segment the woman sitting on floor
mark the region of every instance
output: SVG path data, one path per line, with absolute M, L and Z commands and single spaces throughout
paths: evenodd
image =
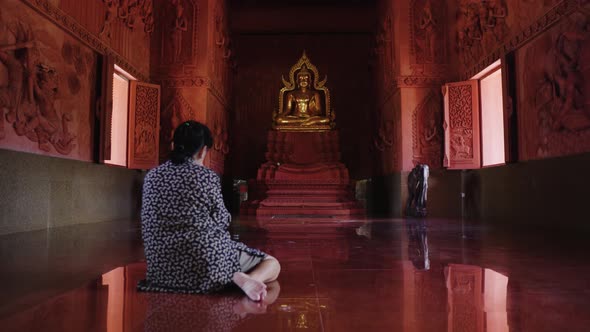
M 144 179 L 141 216 L 142 222 L 142 233 L 147 264 L 147 275 L 145 280 L 140 281 L 138 289 L 142 291 L 153 291 L 191 293 L 207 293 L 220 290 L 233 282 L 243 290 L 250 299 L 257 301 L 263 300 L 267 293 L 265 284 L 276 279 L 280 271 L 279 262 L 273 257 L 231 239 L 228 230 L 231 218 L 223 202 L 219 176 L 202 165 L 208 150 L 213 144 L 211 132 L 205 125 L 194 121 L 187 121 L 176 128 L 173 139 L 174 145 L 170 160 L 149 172 Z

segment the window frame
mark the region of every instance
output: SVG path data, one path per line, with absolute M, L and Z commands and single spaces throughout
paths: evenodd
M 442 89 L 444 98 L 444 154 L 443 167 L 449 169 L 479 169 L 503 166 L 518 161 L 517 122 L 514 104 L 514 100 L 511 96 L 515 95 L 514 73 L 510 70 L 514 67 L 514 53 L 508 53 L 494 62 L 476 75 L 472 76 L 469 80 L 456 82 L 449 82 L 443 85 Z M 481 80 L 495 73 L 497 70 L 501 70 L 503 120 L 504 138 L 504 162 L 483 166 L 483 148 L 482 125 L 483 118 L 482 113 Z M 449 88 L 461 85 L 472 85 L 473 100 L 478 100 L 472 104 L 471 109 L 472 113 L 478 112 L 473 118 L 472 130 L 474 136 L 477 131 L 478 138 L 473 137 L 473 149 L 479 149 L 477 156 L 474 152 L 473 162 L 462 162 L 455 157 L 451 157 L 450 152 L 454 143 L 451 140 L 451 135 L 449 125 L 450 119 L 449 110 L 451 102 L 449 94 Z M 476 81 L 477 90 L 473 91 L 475 85 L 474 81 Z

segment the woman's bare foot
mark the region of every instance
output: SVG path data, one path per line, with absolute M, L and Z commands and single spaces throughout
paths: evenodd
M 260 301 L 264 299 L 267 293 L 266 286 L 263 282 L 254 279 L 242 272 L 236 272 L 233 277 L 233 282 L 244 291 L 244 292 L 251 300 L 256 301 Z

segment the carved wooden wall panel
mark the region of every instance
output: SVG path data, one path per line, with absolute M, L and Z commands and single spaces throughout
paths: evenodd
M 568 155 L 590 151 L 590 42 L 590 10 L 585 11 L 577 11 L 536 39 L 517 51 L 517 86 L 518 100 L 517 109 L 520 137 L 520 158 L 524 160 Z
M 199 35 L 198 24 L 199 8 L 197 0 L 176 0 L 174 1 L 158 1 L 154 2 L 157 19 L 157 23 L 154 30 L 154 37 L 153 42 L 157 43 L 158 47 L 152 48 L 153 65 L 152 72 L 156 77 L 191 77 L 197 75 L 197 54 L 199 43 L 198 39 Z
M 376 84 L 378 92 L 377 99 L 379 103 L 384 102 L 387 95 L 389 95 L 394 87 L 394 78 L 396 73 L 395 66 L 395 55 L 393 21 L 391 13 L 387 13 L 382 20 L 375 36 L 375 44 L 372 49 L 374 60 L 374 72 Z
M 445 145 L 444 165 L 450 169 L 467 169 L 478 168 L 481 166 L 480 143 L 478 83 L 475 79 L 470 81 L 460 82 L 446 84 L 443 89 L 445 113 L 444 115 Z
M 209 75 L 215 88 L 224 101 L 229 99 L 231 92 L 231 76 L 232 68 L 235 64 L 235 58 L 234 43 L 230 35 L 229 31 L 227 15 L 228 15 L 227 9 L 224 1 L 216 1 L 212 16 L 213 22 L 210 28 L 212 36 L 213 43 L 210 47 L 209 58 Z
M 207 124 L 211 131 L 212 132 L 214 145 L 209 154 L 209 167 L 219 174 L 224 174 L 224 168 L 225 160 L 230 150 L 228 139 L 229 138 L 228 131 L 228 111 L 215 96 L 209 95 L 208 106 L 209 104 Z
M 232 51 L 232 47 L 227 26 L 227 10 L 224 1 L 207 1 L 203 7 L 204 12 L 200 12 L 199 0 L 175 0 L 154 3 L 158 21 L 164 23 L 155 27 L 154 34 L 156 38 L 152 41 L 158 43 L 160 47 L 153 49 L 152 73 L 156 81 L 162 84 L 163 105 L 162 120 L 162 135 L 160 141 L 160 161 L 167 159 L 174 129 L 183 121 L 192 120 L 203 122 L 213 131 L 223 131 L 227 142 L 226 120 L 220 119 L 220 114 L 227 114 L 229 94 L 231 90 L 230 81 L 231 72 L 229 67 Z M 204 162 L 222 174 L 226 153 L 218 153 L 228 148 L 212 149 Z
M 446 1 L 420 0 L 412 0 L 410 7 L 411 41 L 410 42 L 411 52 L 413 56 L 411 61 L 415 64 L 443 64 L 448 63 L 447 52 L 447 33 L 445 28 L 447 7 Z
M 163 109 L 161 113 L 160 149 L 161 161 L 167 160 L 167 154 L 170 150 L 171 143 L 172 143 L 174 130 L 183 122 L 188 120 L 195 119 L 195 112 L 188 101 L 187 101 L 183 95 L 182 89 L 175 89 L 169 97 L 163 97 L 162 100 L 169 100 L 163 104 Z
M 101 0 L 84 1 L 82 5 L 80 0 L 60 0 L 58 7 L 71 17 L 83 27 L 131 63 L 143 73 L 143 80 L 149 75 L 150 57 L 150 35 L 155 23 L 153 15 L 153 7 L 152 0 L 137 1 Z
M 413 160 L 414 165 L 421 164 L 427 164 L 432 169 L 442 168 L 443 152 L 442 154 L 443 141 L 442 118 L 443 120 L 442 102 L 439 91 L 431 91 L 420 103 L 413 112 L 412 116 Z
M 507 23 L 507 18 L 510 13 L 505 0 L 499 0 L 483 2 L 478 0 L 467 0 L 461 1 L 457 12 L 456 33 L 457 51 L 462 64 L 468 66 L 475 64 L 481 58 L 486 54 L 489 54 L 502 44 L 510 36 L 510 28 Z
M 28 6 L 17 0 L 4 0 L 0 13 L 0 81 L 0 147 L 16 150 L 88 161 L 92 160 L 93 144 L 93 134 L 94 86 L 96 78 L 96 56 L 95 52 L 39 14 Z
M 463 78 L 467 79 L 481 71 L 501 57 L 509 52 L 516 50 L 529 42 L 534 38 L 576 10 L 587 10 L 589 4 L 587 0 L 548 0 L 544 1 L 526 0 L 511 0 L 492 2 L 483 2 L 472 0 L 460 1 L 457 10 L 457 20 L 451 25 L 455 36 L 454 47 L 459 58 L 457 64 Z M 501 14 L 505 10 L 505 17 L 496 20 L 497 12 L 488 8 L 491 6 L 499 6 Z M 482 16 L 487 23 L 486 17 L 492 19 L 489 29 L 481 26 Z M 508 28 L 506 37 L 498 38 L 498 34 L 504 37 L 504 24 L 497 25 L 503 22 Z M 475 14 L 477 10 L 481 10 L 480 14 Z M 483 48 L 486 42 L 489 47 Z M 484 41 L 486 33 L 489 37 Z
M 400 168 L 401 134 L 401 101 L 400 90 L 398 89 L 385 100 L 384 104 L 379 107 L 375 126 L 377 129 L 373 135 L 371 149 L 375 154 L 379 162 L 375 166 L 375 173 L 381 175 L 390 174 L 401 169 Z
M 129 106 L 128 159 L 128 168 L 135 169 L 148 169 L 157 166 L 159 162 L 159 155 L 158 151 L 159 143 L 160 111 L 160 86 L 134 81 L 130 81 Z

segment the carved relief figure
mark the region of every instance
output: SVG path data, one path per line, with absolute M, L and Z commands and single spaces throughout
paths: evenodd
M 35 83 L 34 91 L 35 99 L 38 105 L 39 113 L 36 117 L 32 117 L 25 125 L 36 122 L 35 130 L 36 131 L 40 149 L 46 151 L 50 151 L 49 141 L 57 142 L 58 138 L 57 135 L 61 122 L 54 105 L 55 100 L 58 89 L 58 79 L 57 74 L 54 69 L 39 63 L 37 74 L 37 79 Z M 16 123 L 17 134 L 21 123 Z
M 99 36 L 102 37 L 111 38 L 111 31 L 113 27 L 113 24 L 117 18 L 121 20 L 127 28 L 134 31 L 138 17 L 144 25 L 144 32 L 150 34 L 154 28 L 153 5 L 153 0 L 102 0 L 106 7 L 106 11 L 104 21 Z
M 155 23 L 153 13 L 153 4 L 152 0 L 143 0 L 143 5 L 141 6 L 140 15 L 144 23 L 144 30 L 147 34 L 151 34 L 153 32 Z
M 487 27 L 491 28 L 491 32 L 494 36 L 497 42 L 502 42 L 508 35 L 509 31 L 508 27 L 506 23 L 507 12 L 507 8 L 502 0 L 490 0 L 488 3 L 488 15 L 486 23 Z
M 426 1 L 420 22 L 419 29 L 424 30 L 425 42 L 425 60 L 428 62 L 434 62 L 436 50 L 437 24 L 433 17 L 432 10 L 432 6 L 430 1 Z
M 174 129 L 178 127 L 182 123 L 190 119 L 195 118 L 192 109 L 189 104 L 184 98 L 181 91 L 177 90 L 171 98 L 168 104 L 161 115 L 161 120 L 160 147 L 160 151 L 163 156 L 170 151 L 170 145 L 172 141 Z
M 227 22 L 224 18 L 227 14 L 222 2 L 218 2 L 214 11 L 215 19 L 214 39 L 215 45 L 211 50 L 210 65 L 212 73 L 214 73 L 213 78 L 215 84 L 224 98 L 228 98 L 229 93 L 230 65 L 233 50 L 232 49 L 232 42 L 228 32 Z
M 590 73 L 590 68 L 586 61 L 590 53 L 590 16 L 580 13 L 574 13 L 561 24 L 520 51 L 520 60 L 530 66 L 530 71 L 521 71 L 522 83 L 522 100 L 534 113 L 527 112 L 524 116 L 528 118 L 530 123 L 536 123 L 535 127 L 527 128 L 527 144 L 529 148 L 525 153 L 530 157 L 538 157 L 555 156 L 590 150 L 590 144 L 586 143 L 590 138 L 590 104 L 587 97 L 590 93 L 590 82 L 587 78 Z
M 451 146 L 452 156 L 455 159 L 467 159 L 472 158 L 471 143 L 467 143 L 465 136 L 460 134 L 453 134 L 451 138 L 453 142 Z
M 421 145 L 426 148 L 432 146 L 432 143 L 436 142 L 441 139 L 439 138 L 441 137 L 439 127 L 438 129 L 436 118 L 432 114 L 428 120 L 428 124 L 425 131 L 424 132 L 422 143 Z
M 99 38 L 105 36 L 106 38 L 111 39 L 112 24 L 117 17 L 117 13 L 119 4 L 119 0 L 104 0 L 106 7 L 105 19 L 101 30 L 99 34 Z
M 444 3 L 436 2 L 438 6 L 434 7 L 431 0 L 419 1 L 415 0 L 411 8 L 413 20 L 412 25 L 413 33 L 412 50 L 416 57 L 415 61 L 419 64 L 428 63 L 443 63 L 445 60 L 445 35 L 441 29 L 444 18 L 445 8 Z
M 182 51 L 182 45 L 183 33 L 188 30 L 188 23 L 186 18 L 184 15 L 184 8 L 182 4 L 182 0 L 176 0 L 175 9 L 175 18 L 171 36 L 172 42 L 172 55 L 173 53 L 172 61 L 177 63 L 180 59 Z
M 2 10 L 0 8 L 0 99 L 0 139 L 5 137 L 4 126 L 4 117 L 5 111 L 8 122 L 13 123 L 16 119 L 17 108 L 22 102 L 23 94 L 26 94 L 27 102 L 32 102 L 32 83 L 32 78 L 29 74 L 28 68 L 32 65 L 31 57 L 28 50 L 34 46 L 29 27 L 19 22 L 12 22 L 8 23 L 3 18 Z
M 504 0 L 490 0 L 486 1 L 472 0 L 461 0 L 457 17 L 457 50 L 464 65 L 469 65 L 475 63 L 486 53 L 492 52 L 495 48 L 499 47 L 509 34 L 510 29 L 506 22 L 508 11 Z
M 138 18 L 140 13 L 140 8 L 137 1 L 131 1 L 132 5 L 128 7 L 128 18 L 124 21 L 126 25 L 130 30 L 134 30 L 135 28 L 136 22 L 136 18 Z
M 381 122 L 378 130 L 378 134 L 374 137 L 373 142 L 374 147 L 378 150 L 382 152 L 389 148 L 393 147 L 393 142 L 394 122 L 390 120 L 388 121 L 383 121 Z
M 398 169 L 399 153 L 396 143 L 400 141 L 400 131 L 398 126 L 401 110 L 399 104 L 399 89 L 380 107 L 376 125 L 377 130 L 373 137 L 371 148 L 376 152 L 376 156 L 380 161 L 380 172 L 386 174 Z
M 128 0 L 120 0 L 120 4 L 118 9 L 117 12 L 117 16 L 121 19 L 126 20 L 129 16 L 130 1 Z
M 229 153 L 228 136 L 227 128 L 224 114 L 219 114 L 216 118 L 216 120 L 213 127 L 214 149 L 215 150 L 224 155 L 226 155 Z
M 420 164 L 426 164 L 433 168 L 438 168 L 442 166 L 442 142 L 443 138 L 442 121 L 442 106 L 440 98 L 437 98 L 438 94 L 431 92 L 416 108 L 413 115 L 413 161 L 415 165 Z
M 381 75 L 379 75 L 378 86 L 385 88 L 393 84 L 393 78 L 395 74 L 393 42 L 393 36 L 391 16 L 387 16 L 381 25 L 375 39 L 375 47 L 374 51 L 379 67 L 377 71 L 381 73 Z
M 79 115 L 82 108 L 90 112 L 90 97 L 96 56 L 87 48 L 26 7 L 20 8 L 14 0 L 12 6 L 8 6 L 9 13 L 0 11 L 0 122 L 2 146 L 25 151 L 38 150 L 51 154 L 66 155 L 88 161 L 91 157 L 90 135 L 91 127 L 89 116 Z M 78 146 L 80 133 L 84 136 L 83 143 L 87 145 L 72 154 L 73 149 Z M 15 131 L 7 131 L 6 121 Z M 29 142 L 35 142 L 36 147 L 31 146 Z
M 13 27 L 8 29 L 13 36 L 14 44 L 0 47 L 0 60 L 6 67 L 14 80 L 9 81 L 6 91 L 8 95 L 4 106 L 8 106 L 9 111 L 6 117 L 8 122 L 12 123 L 16 133 L 20 136 L 26 135 L 29 139 L 39 144 L 39 148 L 44 151 L 50 151 L 50 140 L 53 144 L 58 142 L 58 131 L 61 127 L 61 121 L 54 107 L 54 101 L 57 90 L 57 75 L 54 69 L 40 62 L 39 55 L 31 28 L 23 22 L 15 22 L 9 25 Z

